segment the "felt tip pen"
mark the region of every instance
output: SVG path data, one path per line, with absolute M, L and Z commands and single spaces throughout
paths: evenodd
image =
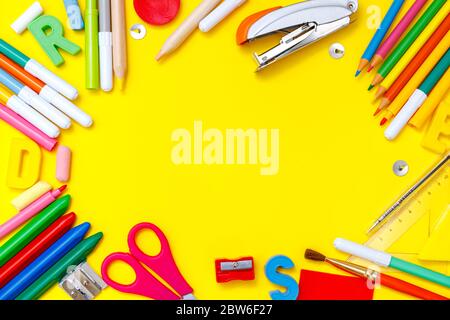
M 111 0 L 99 0 L 99 43 L 100 65 L 100 79 L 101 87 L 103 91 L 108 92 L 112 90 L 113 86 L 112 47 L 111 17 Z
M 7 235 L 13 231 L 18 227 L 33 217 L 52 203 L 63 193 L 66 188 L 66 184 L 57 189 L 53 190 L 46 193 L 22 210 L 16 215 L 0 226 L 0 239 L 4 238 Z
M 0 103 L 0 119 L 26 136 L 35 142 L 43 148 L 48 151 L 52 151 L 57 144 L 57 140 L 51 138 L 36 127 L 27 121 L 19 115 L 7 107 Z
M 16 113 L 25 119 L 51 138 L 55 138 L 59 136 L 60 130 L 51 122 L 17 96 L 10 91 L 2 85 L 0 85 L 0 102 L 4 103 L 7 106 Z
M 35 300 L 39 298 L 54 285 L 61 281 L 61 280 L 66 274 L 69 267 L 72 266 L 78 265 L 86 260 L 88 256 L 95 248 L 101 239 L 103 235 L 102 233 L 98 233 L 89 237 L 82 241 L 74 248 L 62 258 L 58 262 L 42 275 L 31 285 L 16 298 L 16 300 Z
M 33 59 L 25 55 L 21 52 L 6 42 L 2 39 L 0 39 L 0 52 L 12 60 L 23 68 L 28 72 L 37 78 L 41 80 L 51 87 L 71 100 L 77 99 L 78 94 L 78 90 L 53 73 Z
M 18 253 L 2 267 L 0 269 L 0 289 L 33 261 L 42 253 L 54 243 L 73 226 L 76 216 L 74 213 L 70 213 L 61 217 L 58 219 Z
M 424 103 L 433 89 L 447 71 L 450 65 L 450 49 L 448 49 L 446 53 L 422 83 L 419 88 L 415 90 L 406 103 L 385 131 L 384 136 L 385 134 L 386 139 L 391 140 L 395 139 L 417 111 Z
M 70 119 L 60 111 L 45 100 L 34 91 L 20 82 L 0 67 L 0 82 L 16 94 L 21 99 L 59 127 L 64 129 L 68 129 L 70 127 L 71 123 Z
M 450 287 L 450 276 L 445 275 L 420 266 L 394 257 L 391 255 L 382 251 L 376 250 L 338 237 L 334 242 L 335 248 L 341 251 L 355 256 L 372 262 L 383 267 L 390 267 L 407 273 L 427 280 L 441 285 L 446 287 Z
M 3 287 L 0 291 L 0 300 L 13 300 L 22 292 L 66 254 L 79 243 L 81 242 L 90 227 L 90 223 L 84 223 L 73 228 L 66 233 L 58 240 L 46 250 L 34 261 Z
M 98 89 L 99 85 L 99 44 L 98 37 L 99 33 L 98 28 L 99 27 L 98 22 L 99 13 L 97 7 L 97 0 L 86 0 L 85 19 L 85 62 L 86 68 L 85 72 L 86 80 L 86 89 Z
M 62 112 L 84 127 L 90 127 L 93 123 L 92 118 L 69 100 L 52 88 L 26 71 L 20 66 L 4 55 L 0 53 L 0 67 L 19 80 L 41 96 L 45 100 L 53 105 Z
M 66 212 L 69 207 L 71 198 L 70 195 L 65 195 L 51 204 L 37 215 L 0 247 L 0 267 L 4 265 L 28 244 L 50 225 Z

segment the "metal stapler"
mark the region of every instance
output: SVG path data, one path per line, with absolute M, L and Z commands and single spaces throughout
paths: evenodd
M 358 0 L 311 0 L 294 4 L 284 7 L 275 7 L 254 14 L 246 18 L 241 24 L 238 29 L 236 37 L 237 43 L 241 45 L 252 40 L 276 33 L 281 33 L 285 35 L 280 39 L 280 44 L 259 55 L 255 53 L 254 55 L 258 64 L 258 71 L 282 58 L 332 33 L 349 25 L 351 21 L 350 16 L 358 10 Z

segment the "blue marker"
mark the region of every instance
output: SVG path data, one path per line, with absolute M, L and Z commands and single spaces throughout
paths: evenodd
M 23 101 L 59 127 L 64 129 L 68 129 L 71 125 L 71 120 L 64 114 L 58 109 L 49 103 L 34 91 L 20 82 L 4 70 L 0 68 L 0 82 L 9 89 Z
M 66 10 L 67 15 L 69 20 L 70 26 L 72 30 L 83 30 L 84 28 L 84 22 L 81 14 L 81 10 L 80 8 L 77 0 L 64 0 L 64 3 Z
M 361 58 L 358 68 L 356 72 L 355 77 L 357 77 L 361 72 L 369 63 L 375 54 L 377 50 L 390 28 L 400 10 L 404 4 L 405 0 L 394 0 L 392 4 L 380 25 Z
M 67 253 L 79 243 L 81 242 L 90 227 L 90 223 L 85 223 L 73 228 L 66 233 L 50 247 L 45 251 L 33 262 L 15 277 L 0 290 L 0 300 L 13 300 L 45 272 L 50 268 Z

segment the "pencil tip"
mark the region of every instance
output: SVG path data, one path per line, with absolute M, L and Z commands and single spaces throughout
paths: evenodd
M 380 126 L 382 126 L 387 122 L 387 118 L 383 118 L 380 123 Z
M 164 53 L 161 51 L 156 55 L 155 60 L 158 61 L 163 57 Z
M 360 75 L 361 71 L 362 70 L 357 70 L 355 74 L 355 77 L 358 77 Z
M 368 73 L 370 73 L 374 67 L 373 65 L 370 65 L 367 70 Z
M 371 84 L 368 89 L 368 91 L 370 91 L 375 87 L 373 86 L 375 85 Z
M 377 116 L 380 112 L 382 109 L 378 108 L 377 108 L 373 115 L 373 116 Z

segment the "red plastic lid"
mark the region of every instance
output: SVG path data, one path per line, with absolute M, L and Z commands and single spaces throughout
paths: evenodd
M 179 10 L 180 6 L 180 0 L 134 0 L 134 7 L 136 12 L 141 19 L 148 23 L 152 25 L 161 25 L 166 24 L 171 21 L 175 18 Z

